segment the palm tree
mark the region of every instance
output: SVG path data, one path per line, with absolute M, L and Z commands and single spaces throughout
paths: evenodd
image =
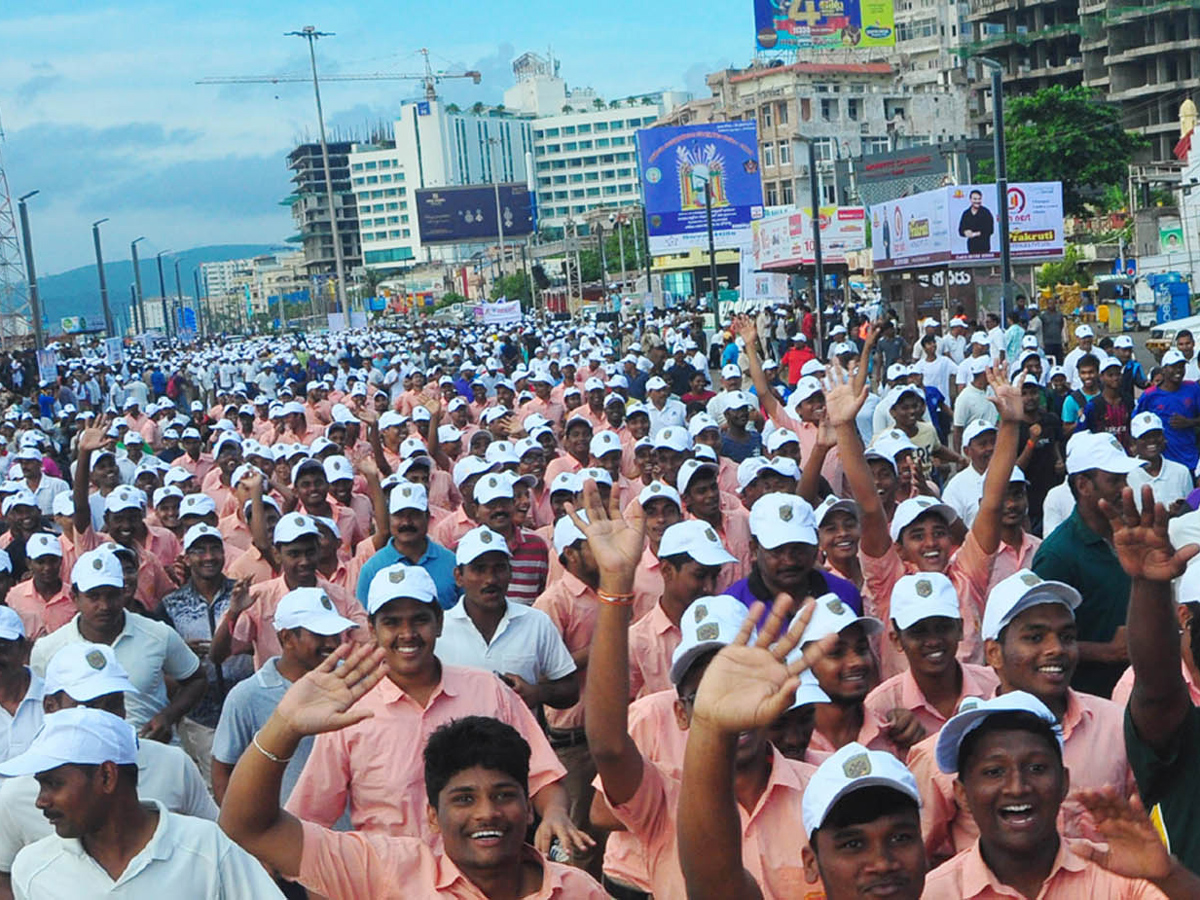
M 566 104 L 561 108 L 561 112 L 565 114 L 569 114 L 574 112 L 573 106 Z
M 481 102 L 475 102 L 471 108 L 471 112 L 476 115 L 482 115 L 485 109 L 485 104 Z
M 446 106 L 446 113 L 457 113 L 461 112 L 460 107 L 455 103 L 451 103 Z
M 606 106 L 605 101 L 599 98 L 595 98 L 593 102 L 593 107 L 598 110 L 603 110 Z

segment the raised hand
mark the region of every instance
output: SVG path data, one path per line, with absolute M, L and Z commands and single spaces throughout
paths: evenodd
M 607 593 L 624 594 L 632 590 L 634 573 L 642 555 L 644 543 L 644 518 L 640 505 L 635 503 L 631 506 L 628 519 L 621 514 L 619 492 L 613 491 L 608 510 L 602 504 L 595 481 L 587 479 L 583 488 L 583 506 L 589 521 L 583 521 L 574 503 L 566 503 L 565 508 L 574 523 L 584 534 L 600 571 L 600 589 Z
M 1105 500 L 1100 501 L 1100 510 L 1108 518 L 1112 532 L 1112 542 L 1122 567 L 1131 578 L 1140 578 L 1150 581 L 1169 581 L 1181 575 L 1190 559 L 1200 552 L 1200 545 L 1190 544 L 1176 550 L 1170 544 L 1167 525 L 1168 516 L 1162 504 L 1155 504 L 1151 487 L 1145 484 L 1142 488 L 1142 509 L 1139 514 L 1133 498 L 1133 489 L 1127 487 L 1123 490 L 1120 504 L 1112 504 Z
M 796 647 L 811 617 L 814 605 L 811 600 L 805 604 L 783 636 L 779 637 L 786 615 L 793 607 L 793 598 L 785 593 L 776 597 L 770 615 L 752 644 L 751 637 L 764 606 L 757 602 L 752 605 L 735 640 L 720 650 L 710 663 L 701 681 L 694 706 L 694 717 L 726 734 L 733 734 L 771 724 L 788 709 L 794 700 L 801 674 L 824 655 L 836 640 L 836 634 L 812 643 L 790 662 L 787 657 Z
M 230 598 L 229 611 L 230 615 L 235 617 L 249 608 L 253 603 L 249 590 L 254 576 L 245 576 L 237 581 L 233 586 Z
M 386 670 L 383 664 L 386 654 L 383 648 L 369 645 L 343 643 L 316 668 L 307 673 L 290 687 L 278 704 L 276 712 L 294 731 L 302 735 L 313 735 L 341 729 L 373 716 L 369 710 L 352 710 L 353 706 L 385 676 Z M 345 664 L 338 668 L 338 661 L 345 659 Z
M 1087 842 L 1081 842 L 1076 852 L 1106 869 L 1122 876 L 1152 880 L 1165 879 L 1172 872 L 1173 862 L 1136 794 L 1127 800 L 1110 786 L 1095 790 L 1089 789 L 1076 792 L 1073 796 L 1090 814 L 1101 840 L 1107 844 L 1107 848 Z
M 987 372 L 988 381 L 992 391 L 988 398 L 996 407 L 1000 415 L 1001 420 L 1007 422 L 1020 422 L 1024 417 L 1024 410 L 1020 388 L 1012 384 L 1006 376 L 1006 365 L 1002 362 L 996 362 Z
M 757 328 L 755 321 L 753 317 L 742 314 L 734 316 L 731 326 L 736 335 L 742 337 L 748 347 L 753 346 L 758 337 Z
M 853 383 L 848 382 L 843 378 L 844 371 L 838 362 L 832 361 L 826 380 L 824 394 L 826 402 L 826 415 L 832 428 L 836 428 L 846 425 L 853 425 L 857 415 L 865 402 L 868 392 L 865 384 L 861 389 L 856 391 Z
M 102 448 L 108 440 L 105 425 L 86 429 L 80 433 L 78 443 L 78 450 L 80 453 L 87 452 L 91 452 Z
M 818 430 L 817 434 L 816 445 L 825 449 L 831 449 L 837 445 L 836 429 L 830 420 L 826 409 L 820 414 L 818 421 Z

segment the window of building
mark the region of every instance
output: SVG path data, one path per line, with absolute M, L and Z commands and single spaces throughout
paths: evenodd
M 599 187 L 593 188 L 588 188 L 586 192 L 586 196 L 591 197 L 598 197 L 601 195 L 601 191 Z
M 578 142 L 571 141 L 573 142 L 566 142 L 563 146 L 566 151 L 573 151 L 577 150 L 578 146 Z
M 583 198 L 585 194 L 583 189 L 575 189 L 570 192 L 571 199 L 578 199 Z
M 352 166 L 352 171 L 363 171 L 363 164 L 359 163 L 354 163 Z
M 764 128 L 773 127 L 773 105 L 769 103 L 762 106 L 759 112 L 760 126 Z
M 791 161 L 791 150 L 790 141 L 780 141 L 778 145 L 778 161 L 781 166 L 789 165 Z
M 579 142 L 579 150 L 589 150 L 593 148 L 593 140 L 583 140 Z
M 569 135 L 576 135 L 576 130 L 575 126 L 564 126 L 562 129 L 562 133 L 564 136 Z
M 365 169 L 369 171 L 376 170 L 377 168 L 377 161 L 369 161 L 365 163 Z
M 868 136 L 861 139 L 862 155 L 869 155 L 888 152 L 890 148 L 890 142 L 887 136 Z
M 815 155 L 818 160 L 826 161 L 833 160 L 836 154 L 836 143 L 834 138 L 826 137 L 813 139 Z
M 789 205 L 794 202 L 793 185 L 791 181 L 786 181 L 781 183 L 781 200 L 783 205 Z
M 378 175 L 373 175 L 365 177 L 367 184 L 374 184 L 378 183 L 379 179 Z
M 762 165 L 769 167 L 773 167 L 775 164 L 775 159 L 774 144 L 768 143 L 763 145 L 761 149 L 762 157 Z
M 852 121 L 857 121 L 861 118 L 862 104 L 861 99 L 857 98 L 849 98 L 847 101 L 847 116 Z
M 838 117 L 838 104 L 836 99 L 822 98 L 820 101 L 820 115 L 823 121 L 835 121 Z
M 594 124 L 594 130 L 597 132 L 605 132 L 609 130 L 609 123 L 601 121 Z
M 608 138 L 597 138 L 594 145 L 598 148 L 609 147 L 611 142 Z
M 603 194 L 606 196 L 612 196 L 618 194 L 618 187 L 609 185 L 611 186 L 603 186 Z
M 570 176 L 570 183 L 582 183 L 584 179 L 584 175 L 581 173 L 577 173 Z
M 779 102 L 776 107 L 776 121 L 781 126 L 787 125 L 789 121 L 789 114 L 788 105 L 786 101 L 782 102 Z
M 765 186 L 764 193 L 766 206 L 774 206 L 778 205 L 778 193 L 776 185 L 774 183 L 770 183 Z
M 578 125 L 578 134 L 590 134 L 592 131 L 592 125 L 585 123 Z
M 623 146 L 628 143 L 627 138 L 622 136 L 616 136 L 612 138 L 612 142 L 613 146 Z

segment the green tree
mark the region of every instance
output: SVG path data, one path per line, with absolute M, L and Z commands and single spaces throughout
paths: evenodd
M 461 108 L 455 103 L 451 103 L 446 106 L 446 113 L 457 113 L 461 112 Z
M 504 297 L 509 300 L 519 300 L 524 304 L 528 304 L 532 298 L 529 281 L 524 271 L 510 275 L 505 275 L 495 281 L 490 292 L 490 299 L 495 300 Z
M 1069 284 L 1076 283 L 1083 287 L 1089 286 L 1093 280 L 1091 272 L 1084 266 L 1080 265 L 1081 256 L 1076 246 L 1068 245 L 1065 250 L 1063 260 L 1044 264 L 1037 271 L 1037 285 L 1042 288 L 1051 288 L 1058 284 Z
M 593 107 L 598 110 L 606 109 L 606 105 L 605 101 L 599 98 L 595 98 L 593 101 Z
M 1041 89 L 1034 94 L 1007 98 L 1005 104 L 1008 177 L 1010 181 L 1062 181 L 1064 209 L 1068 214 L 1085 213 L 1085 204 L 1102 204 L 1110 188 L 1124 184 L 1132 154 L 1147 143 L 1142 136 L 1126 131 L 1121 125 L 1121 114 L 1116 104 L 1109 104 L 1088 88 L 1079 86 L 1068 89 L 1055 86 Z M 980 169 L 991 170 L 990 164 Z

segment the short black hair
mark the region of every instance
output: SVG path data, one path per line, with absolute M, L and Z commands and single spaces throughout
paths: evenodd
M 1188 329 L 1180 329 L 1176 334 L 1176 340 L 1183 337 L 1193 338 L 1192 332 Z
M 531 750 L 529 745 L 515 728 L 492 717 L 480 716 L 469 716 L 453 720 L 437 728 L 429 738 L 424 751 L 424 773 L 427 796 L 429 804 L 437 808 L 439 795 L 453 776 L 464 770 L 478 766 L 507 774 L 519 783 L 527 796 Z
M 1062 748 L 1052 725 L 1043 718 L 1031 712 L 1017 710 L 995 713 L 987 716 L 982 723 L 963 738 L 960 744 L 957 757 L 957 771 L 961 774 L 968 766 L 972 756 L 985 736 L 998 731 L 1025 731 L 1043 738 L 1052 749 L 1057 760 L 1062 766 Z
M 137 787 L 139 775 L 139 770 L 136 763 L 130 764 L 117 764 L 117 768 L 119 780 L 123 781 L 135 788 Z M 99 767 L 99 764 L 87 764 L 77 763 L 73 765 L 80 770 L 89 778 L 93 777 L 96 771 Z
M 938 339 L 936 335 L 931 334 L 927 334 L 921 338 L 920 342 L 923 346 L 927 343 L 936 343 L 937 339 Z
M 1076 365 L 1077 370 L 1086 366 L 1091 367 L 1099 368 L 1099 361 L 1098 357 L 1089 353 L 1082 356 L 1078 361 Z
M 809 843 L 815 855 L 817 851 L 817 835 L 821 830 L 841 828 L 868 823 L 884 816 L 910 810 L 919 819 L 919 806 L 912 797 L 894 788 L 882 785 L 871 785 L 850 792 L 838 800 L 827 813 L 819 828 L 815 829 Z

